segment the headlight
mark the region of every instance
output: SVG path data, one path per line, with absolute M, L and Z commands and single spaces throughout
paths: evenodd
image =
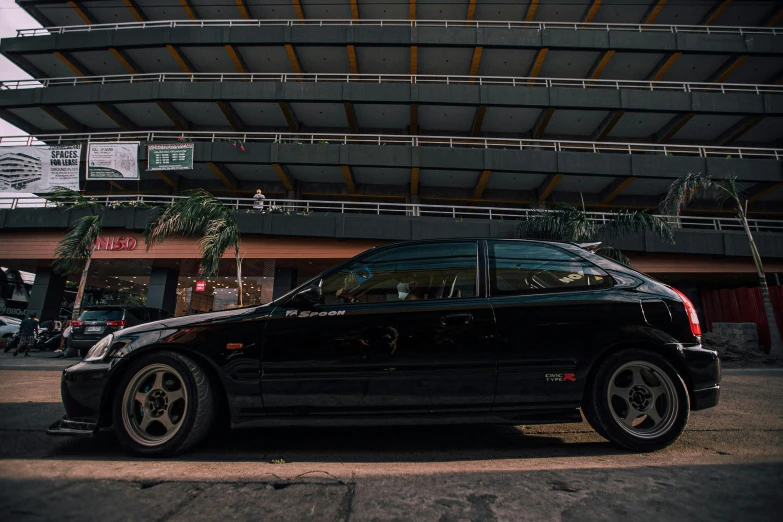
M 107 353 L 111 345 L 114 338 L 113 333 L 103 338 L 90 349 L 86 356 L 84 360 L 86 362 L 102 360 Z

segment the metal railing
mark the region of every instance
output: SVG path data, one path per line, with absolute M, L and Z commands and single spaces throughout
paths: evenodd
M 610 23 L 591 23 L 516 21 L 454 20 L 337 19 L 286 19 L 238 20 L 177 20 L 116 23 L 85 25 L 57 26 L 44 28 L 17 29 L 17 37 L 23 37 L 80 32 L 133 29 L 189 27 L 254 27 L 277 26 L 364 26 L 397 27 L 450 27 L 497 28 L 541 30 L 551 29 L 650 32 L 721 34 L 756 35 L 762 34 L 777 35 L 783 32 L 782 28 L 768 27 L 638 24 Z
M 576 152 L 626 154 L 660 154 L 669 156 L 680 155 L 701 157 L 772 158 L 779 160 L 783 157 L 783 149 L 742 147 L 657 144 L 622 142 L 601 142 L 446 136 L 372 134 L 300 133 L 178 131 L 128 131 L 116 132 L 25 135 L 0 137 L 0 145 L 12 145 L 59 144 L 72 142 L 113 141 L 129 140 L 151 142 L 201 141 L 208 142 L 262 142 L 293 145 L 359 145 L 502 149 L 566 152 Z
M 347 201 L 317 200 L 265 199 L 263 209 L 254 208 L 255 200 L 251 198 L 219 197 L 222 202 L 241 211 L 251 211 L 256 213 L 306 215 L 314 213 L 383 215 L 419 217 L 439 217 L 455 219 L 473 219 L 514 220 L 527 219 L 542 212 L 550 211 L 525 208 L 480 206 Z M 170 205 L 184 196 L 168 195 L 101 195 L 89 197 L 100 205 L 112 208 L 141 208 Z M 668 216 L 659 216 L 669 220 L 676 228 L 710 230 L 742 230 L 743 228 L 735 217 L 682 216 L 675 218 Z M 48 201 L 40 197 L 30 196 L 0 196 L 0 209 L 49 208 L 68 205 Z M 783 220 L 749 219 L 749 226 L 753 231 L 783 233 Z M 611 212 L 588 212 L 591 220 L 604 223 L 616 214 Z
M 555 78 L 452 75 L 367 74 L 321 73 L 149 73 L 137 74 L 67 77 L 40 79 L 9 80 L 0 82 L 0 90 L 11 90 L 48 87 L 123 83 L 121 84 L 159 82 L 231 82 L 256 83 L 260 82 L 365 83 L 443 84 L 450 85 L 498 85 L 520 87 L 547 87 L 622 89 L 629 89 L 653 91 L 702 92 L 726 93 L 731 92 L 743 92 L 761 94 L 783 94 L 783 85 L 691 82 L 646 81 Z

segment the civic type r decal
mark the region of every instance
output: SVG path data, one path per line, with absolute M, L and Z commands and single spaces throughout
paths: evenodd
M 285 316 L 286 318 L 291 317 L 303 318 L 312 317 L 336 316 L 340 316 L 345 315 L 345 310 L 332 311 L 326 312 L 315 312 L 307 311 L 291 310 L 287 310 Z
M 545 378 L 547 382 L 563 382 L 567 381 L 571 382 L 575 382 L 576 378 L 574 373 L 548 373 L 550 374 L 545 374 Z

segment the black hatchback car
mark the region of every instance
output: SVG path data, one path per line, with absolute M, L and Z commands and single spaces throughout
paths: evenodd
M 122 329 L 166 318 L 171 314 L 161 309 L 146 307 L 118 305 L 88 306 L 80 315 L 79 319 L 71 322 L 72 332 L 67 341 L 69 346 L 77 349 L 81 352 L 86 351 L 101 339 Z
M 520 240 L 456 239 L 395 244 L 374 248 L 327 271 L 274 302 L 261 306 L 153 322 L 106 336 L 92 348 L 84 361 L 63 371 L 62 396 L 67 415 L 48 430 L 54 434 L 92 433 L 110 425 L 125 449 L 142 456 L 172 455 L 189 449 L 201 440 L 224 413 L 233 427 L 296 425 L 323 426 L 376 424 L 479 423 L 533 424 L 588 421 L 603 437 L 634 451 L 652 451 L 673 443 L 684 430 L 690 411 L 717 405 L 721 375 L 718 353 L 701 348 L 699 321 L 693 306 L 683 294 L 638 272 L 571 244 Z

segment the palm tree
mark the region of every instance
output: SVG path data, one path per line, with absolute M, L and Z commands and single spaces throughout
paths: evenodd
M 73 208 L 89 209 L 90 213 L 78 219 L 58 243 L 55 250 L 55 259 L 53 264 L 56 271 L 62 275 L 81 273 L 72 315 L 72 319 L 77 319 L 81 311 L 81 304 L 87 280 L 88 273 L 95 244 L 102 230 L 103 216 L 103 210 L 94 200 L 86 198 L 76 191 L 61 187 L 56 187 L 52 192 L 41 195 L 48 200 L 60 204 L 66 204 Z
M 598 220 L 586 212 L 583 202 L 582 209 L 569 204 L 559 204 L 552 210 L 538 210 L 530 217 L 517 223 L 516 230 L 517 237 L 523 238 L 573 242 L 594 242 L 600 238 L 607 239 L 649 231 L 662 240 L 673 243 L 673 235 L 668 223 L 664 220 L 645 211 L 632 211 L 623 210 L 603 220 Z M 598 254 L 611 258 L 629 266 L 630 261 L 621 251 L 605 245 L 595 250 Z
M 689 173 L 673 182 L 659 207 L 662 213 L 678 217 L 683 209 L 695 198 L 712 200 L 722 205 L 730 201 L 747 236 L 752 256 L 757 272 L 765 313 L 769 327 L 770 335 L 770 355 L 779 358 L 783 358 L 783 341 L 776 320 L 763 267 L 762 261 L 747 221 L 747 209 L 748 201 L 736 184 L 736 176 L 728 175 L 723 179 L 715 180 L 708 176 Z
M 239 301 L 239 306 L 243 306 L 243 292 L 240 250 L 240 237 L 238 223 L 233 209 L 225 205 L 212 194 L 202 189 L 184 192 L 184 197 L 169 206 L 146 226 L 145 237 L 147 249 L 171 237 L 180 237 L 197 238 L 201 252 L 201 273 L 210 277 L 218 275 L 220 260 L 227 249 L 233 248 L 237 265 L 237 274 Z

